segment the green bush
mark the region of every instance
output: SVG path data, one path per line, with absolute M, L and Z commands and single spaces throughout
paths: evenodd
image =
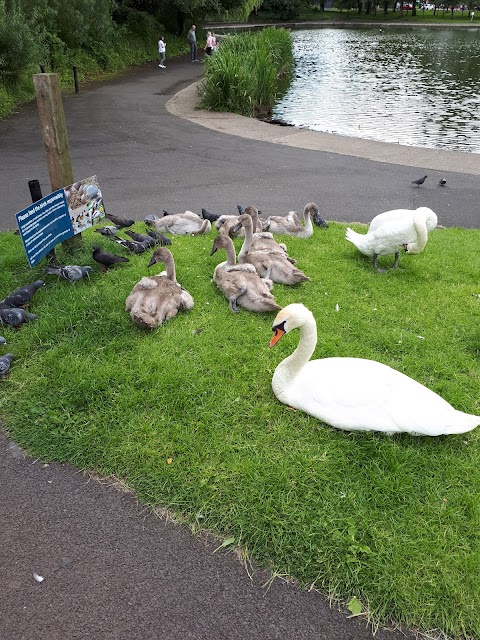
M 270 114 L 275 100 L 282 91 L 293 67 L 292 43 L 290 33 L 282 29 L 266 29 L 257 33 L 250 33 L 232 36 L 224 40 L 216 53 L 206 60 L 204 81 L 201 90 L 203 107 L 218 111 L 230 111 L 244 115 L 251 116 Z
M 38 42 L 33 31 L 25 20 L 23 16 L 15 7 L 5 10 L 4 6 L 0 5 L 0 76 L 1 80 L 6 86 L 11 87 L 17 84 L 20 76 L 36 58 L 38 53 Z

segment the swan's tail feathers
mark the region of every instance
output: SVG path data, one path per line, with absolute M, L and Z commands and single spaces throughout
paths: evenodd
M 356 246 L 361 251 L 361 247 L 364 241 L 364 235 L 358 233 L 351 229 L 352 228 L 347 227 L 345 235 L 346 240 L 350 242 Z
M 192 235 L 199 235 L 204 234 L 209 232 L 211 228 L 211 222 L 207 219 L 206 218 L 200 228 L 192 233 Z
M 480 425 L 480 416 L 464 413 L 460 411 L 455 411 L 452 416 L 452 420 L 449 420 L 442 431 L 443 434 L 460 434 L 465 433 L 474 429 Z

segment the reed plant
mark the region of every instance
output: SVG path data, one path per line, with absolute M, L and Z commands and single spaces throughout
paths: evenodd
M 248 116 L 269 115 L 275 102 L 285 88 L 294 65 L 291 34 L 283 29 L 266 29 L 260 32 L 236 35 L 225 38 L 216 52 L 206 60 L 204 78 L 200 91 L 202 98 L 202 107 L 216 111 L 228 111 Z

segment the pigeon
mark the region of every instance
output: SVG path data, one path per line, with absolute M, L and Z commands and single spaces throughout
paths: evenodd
M 417 180 L 412 181 L 412 184 L 414 184 L 418 186 L 422 185 L 425 181 L 425 180 L 428 176 L 427 175 Z
M 134 240 L 141 243 L 147 244 L 147 246 L 152 247 L 159 243 L 160 241 L 152 236 L 148 235 L 147 236 L 130 230 L 126 230 L 125 233 L 131 237 Z
M 6 341 L 4 337 L 2 336 L 0 336 L 0 345 L 5 345 L 6 343 Z
M 92 256 L 95 261 L 107 268 L 117 263 L 128 262 L 129 260 L 128 258 L 107 252 L 103 250 L 99 247 L 93 244 L 92 249 Z
M 171 240 L 166 236 L 162 233 L 160 233 L 154 230 L 149 230 L 148 229 L 147 234 L 159 242 L 161 246 L 167 246 L 172 244 Z
M 81 279 L 88 274 L 93 271 L 91 266 L 66 265 L 64 266 L 48 266 L 44 268 L 44 273 L 49 274 L 56 275 L 65 279 L 73 283 Z
M 446 180 L 447 179 L 444 178 L 440 179 L 440 180 L 438 184 L 441 186 L 445 186 L 446 182 Z
M 206 209 L 202 208 L 201 212 L 202 214 L 203 219 L 206 219 L 213 223 L 214 222 L 220 218 L 220 214 L 214 214 L 207 211 Z
M 117 226 L 123 228 L 129 227 L 133 225 L 136 221 L 129 219 L 127 219 L 107 213 L 105 216 L 107 218 L 111 221 Z
M 318 213 L 314 213 L 313 217 L 312 215 L 312 220 L 315 225 L 319 227 L 329 228 L 328 224 Z
M 244 207 L 241 207 L 243 206 L 236 204 L 239 215 L 242 215 L 244 212 Z
M 8 353 L 10 354 L 5 354 L 4 356 L 0 357 L 0 379 L 4 379 L 7 375 L 11 362 L 14 358 L 14 354 Z
M 0 301 L 0 305 L 4 308 L 21 307 L 28 305 L 36 291 L 45 284 L 43 280 L 37 280 L 37 281 L 19 288 L 7 296 L 4 300 Z
M 113 236 L 110 238 L 116 242 L 116 243 L 133 252 L 134 253 L 139 254 L 145 252 L 150 246 L 146 243 L 140 242 L 133 240 L 128 240 L 117 236 Z
M 97 232 L 105 236 L 108 236 L 115 235 L 121 227 L 119 226 L 106 226 L 104 227 L 95 229 L 95 232 Z
M 154 226 L 154 224 L 155 220 L 159 220 L 158 216 L 154 215 L 155 214 L 150 214 L 144 218 L 144 221 L 147 226 Z
M 8 325 L 14 328 L 18 328 L 22 324 L 27 322 L 31 320 L 36 320 L 37 316 L 28 312 L 23 309 L 17 308 L 0 308 L 0 322 L 4 324 Z

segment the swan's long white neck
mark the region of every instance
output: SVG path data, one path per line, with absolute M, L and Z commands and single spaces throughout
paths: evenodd
M 304 230 L 309 233 L 312 232 L 313 234 L 313 231 L 312 218 L 310 210 L 305 208 L 303 212 L 304 226 Z
M 428 239 L 428 231 L 426 221 L 426 217 L 424 213 L 416 211 L 413 216 L 413 221 L 417 237 L 416 241 L 408 244 L 407 249 L 408 253 L 413 253 L 411 254 L 420 253 L 424 249 Z
M 300 339 L 295 351 L 278 365 L 274 373 L 272 384 L 275 393 L 281 393 L 282 389 L 290 385 L 310 359 L 315 349 L 317 341 L 317 330 L 315 320 L 311 315 L 300 328 Z

